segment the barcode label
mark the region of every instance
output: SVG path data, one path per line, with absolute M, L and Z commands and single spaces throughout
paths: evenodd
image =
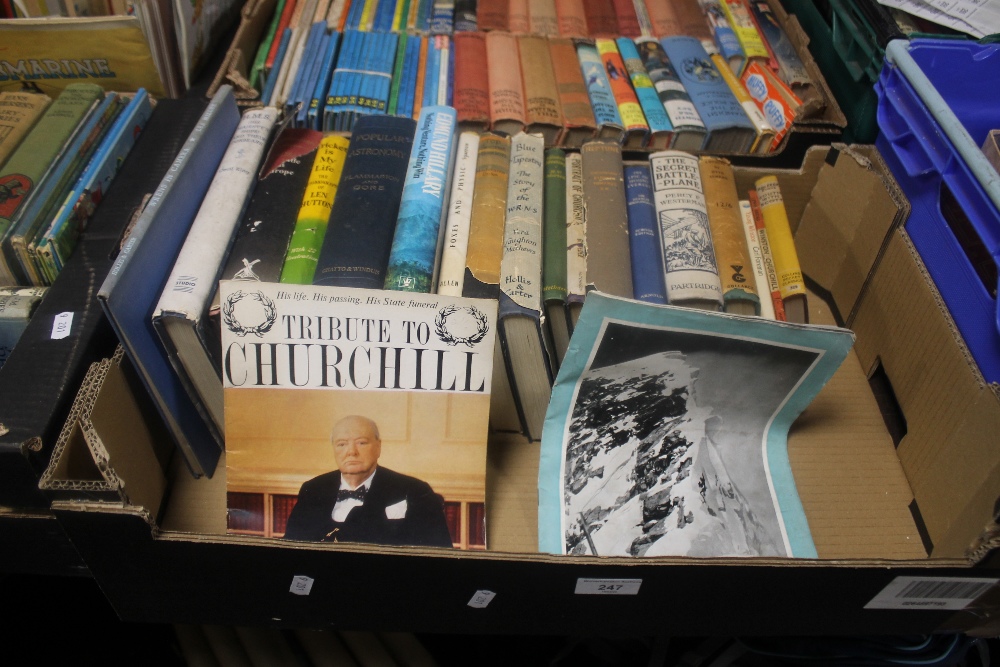
M 866 605 L 865 609 L 922 609 L 955 610 L 963 609 L 995 585 L 1000 579 L 992 578 L 940 577 L 897 577 Z

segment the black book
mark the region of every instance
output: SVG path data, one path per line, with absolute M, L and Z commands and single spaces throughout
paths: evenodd
M 382 289 L 390 252 L 411 149 L 416 129 L 416 121 L 409 118 L 373 115 L 361 117 L 354 126 L 339 185 L 313 280 L 313 284 L 378 289 Z
M 49 500 L 38 490 L 38 479 L 48 462 L 75 395 L 91 363 L 113 354 L 118 341 L 95 296 L 101 281 L 112 265 L 124 229 L 147 193 L 153 193 L 209 101 L 201 98 L 161 99 L 136 144 L 96 210 L 72 255 L 36 310 L 19 340 L 16 351 L 5 364 L 0 379 L 0 420 L 7 429 L 0 437 L 0 505 L 19 507 L 48 506 Z M 64 325 L 65 336 L 52 336 L 57 321 Z

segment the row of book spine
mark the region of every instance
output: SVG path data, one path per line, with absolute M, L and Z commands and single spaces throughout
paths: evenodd
M 62 269 L 86 225 L 151 114 L 153 103 L 144 89 L 129 95 L 104 90 L 95 84 L 71 84 L 53 100 L 45 94 L 21 92 L 0 92 L 0 285 L 50 285 Z
M 500 309 L 492 423 L 497 430 L 513 430 L 538 438 L 550 387 L 587 291 L 596 289 L 628 298 L 782 318 L 781 303 L 804 298 L 787 219 L 781 229 L 781 196 L 773 179 L 758 182 L 761 203 L 757 220 L 741 217 L 731 167 L 726 159 L 670 150 L 653 153 L 646 162 L 623 162 L 619 143 L 593 139 L 577 152 L 546 148 L 540 134 L 459 131 L 455 109 L 445 106 L 424 106 L 417 120 L 388 116 L 362 116 L 349 137 L 290 127 L 269 139 L 280 113 L 271 107 L 244 112 L 160 293 L 152 318 L 163 349 L 220 444 L 224 441 L 222 388 L 218 373 L 225 360 L 217 342 L 220 325 L 228 316 L 217 297 L 218 279 L 287 283 L 292 295 L 296 285 L 327 285 L 399 292 L 418 292 L 499 299 Z M 767 260 L 765 232 L 778 250 Z M 764 230 L 768 218 L 782 231 Z M 704 191 L 718 182 L 708 201 Z

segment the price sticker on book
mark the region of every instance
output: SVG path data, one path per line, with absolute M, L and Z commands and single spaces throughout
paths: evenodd
M 305 575 L 295 575 L 290 586 L 289 592 L 298 595 L 306 596 L 310 594 L 314 579 Z
M 577 583 L 574 593 L 580 595 L 637 595 L 642 582 L 642 579 L 614 579 L 582 578 L 577 578 Z

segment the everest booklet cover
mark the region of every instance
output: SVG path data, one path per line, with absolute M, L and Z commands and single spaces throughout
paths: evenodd
M 817 557 L 787 456 L 788 428 L 839 367 L 855 341 L 852 331 L 835 327 L 796 324 L 669 306 L 656 306 L 593 292 L 589 293 L 554 388 L 543 429 L 539 475 L 539 551 L 560 554 L 612 556 L 678 556 L 701 557 L 746 556 Z
M 497 309 L 496 301 L 404 292 L 222 280 L 220 297 L 225 413 L 228 528 L 230 532 L 315 542 L 348 542 L 472 549 L 485 549 L 485 469 L 492 366 Z

